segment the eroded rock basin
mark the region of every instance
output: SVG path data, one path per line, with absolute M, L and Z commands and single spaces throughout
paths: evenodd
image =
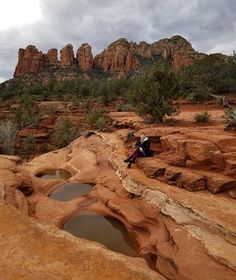
M 138 245 L 134 237 L 128 232 L 123 224 L 119 221 L 113 218 L 108 217 L 104 217 L 100 215 L 89 213 L 84 212 L 74 216 L 68 220 L 63 229 L 68 232 L 78 237 L 98 242 L 104 245 L 109 249 L 116 252 L 122 253 L 129 256 L 135 256 L 138 246 Z
M 121 253 L 128 256 L 135 256 L 137 252 L 138 248 L 138 244 L 136 240 L 132 234 L 128 232 L 125 226 L 118 220 L 111 217 L 106 217 L 94 213 L 84 212 L 80 212 L 70 218 L 64 225 L 63 229 L 77 237 L 83 238 L 91 241 L 95 241 L 100 243 L 109 249 L 113 251 Z M 84 196 L 89 193 L 93 188 L 93 184 L 77 183 L 67 183 L 54 190 L 49 197 L 52 199 L 62 201 L 68 201 Z
M 62 169 L 47 169 L 49 170 L 45 170 L 37 174 L 36 176 L 42 179 L 64 179 L 66 180 L 70 178 L 71 177 L 71 173 L 69 171 Z
M 44 239 L 49 239 L 48 235 L 55 239 L 55 234 L 60 238 L 61 247 L 54 249 L 53 257 L 57 262 L 52 264 L 54 271 L 58 266 L 58 259 L 64 251 L 68 242 L 69 254 L 73 253 L 78 243 L 79 251 L 87 246 L 82 256 L 77 250 L 74 255 L 86 261 L 85 266 L 78 272 L 83 276 L 88 270 L 88 260 L 94 260 L 94 251 L 99 250 L 98 260 L 102 262 L 102 271 L 108 275 L 107 268 L 104 264 L 104 256 L 114 257 L 116 263 L 118 258 L 124 259 L 128 266 L 132 269 L 132 264 L 136 263 L 136 269 L 140 267 L 140 260 L 148 274 L 147 278 L 137 275 L 129 279 L 152 279 L 150 275 L 154 273 L 150 268 L 156 271 L 153 279 L 162 279 L 159 273 L 167 279 L 182 280 L 223 279 L 228 280 L 235 279 L 236 271 L 235 256 L 235 202 L 230 197 L 212 194 L 205 190 L 191 192 L 183 188 L 178 188 L 148 177 L 135 164 L 131 169 L 127 169 L 123 161 L 125 154 L 120 132 L 113 134 L 103 133 L 85 138 L 81 137 L 62 150 L 43 155 L 22 166 L 15 166 L 12 161 L 8 164 L 12 169 L 7 171 L 2 168 L 2 177 L 3 187 L 2 196 L 6 203 L 11 203 L 24 213 L 34 217 L 36 221 L 28 220 L 36 223 L 40 229 L 27 235 L 28 230 L 22 230 L 23 219 L 27 220 L 26 214 L 16 225 L 15 235 L 11 231 L 8 215 L 5 220 L 2 229 L 5 236 L 12 234 L 5 244 L 2 253 L 4 263 L 9 262 L 9 268 L 17 268 L 22 266 L 22 258 L 12 260 L 14 255 L 27 252 L 27 263 L 37 260 L 37 264 L 31 264 L 34 269 L 41 263 L 45 270 L 45 256 L 40 262 L 34 257 L 42 252 L 51 259 L 53 242 L 49 241 L 47 247 L 41 237 L 43 231 L 41 223 L 48 225 L 48 229 L 54 229 L 56 233 L 46 233 Z M 76 235 L 83 228 L 80 224 L 73 234 L 82 238 L 77 238 L 60 229 L 65 228 L 68 224 L 77 214 L 85 212 L 96 213 L 104 217 L 112 217 L 121 221 L 130 232 L 137 238 L 139 245 L 137 252 L 137 258 L 129 257 L 122 254 L 117 254 L 107 245 L 110 250 L 106 250 L 95 243 L 87 241 L 88 236 Z M 62 186 L 64 180 L 42 180 L 33 175 L 47 169 L 62 169 L 69 170 L 73 176 L 69 180 L 72 185 L 78 182 L 93 182 L 94 188 L 86 195 L 62 201 L 48 198 L 49 194 L 58 187 Z M 115 278 L 114 271 L 123 273 L 123 266 L 114 267 L 112 262 L 112 271 L 109 275 L 109 279 L 127 279 L 127 272 L 119 278 Z M 72 257 L 68 261 L 63 268 L 68 272 L 68 264 L 74 265 L 74 270 L 77 274 L 79 261 Z M 39 242 L 43 241 L 39 252 L 30 254 L 26 246 L 35 237 L 32 248 L 39 249 Z M 21 192 L 22 185 L 31 186 L 33 192 L 25 198 Z M 26 242 L 22 246 L 23 250 L 19 250 L 19 240 Z M 96 276 L 87 279 L 97 278 L 98 266 L 94 271 Z M 99 230 L 89 227 L 91 233 Z M 7 225 L 10 230 L 4 232 Z M 24 236 L 15 236 L 18 232 Z M 121 241 L 114 241 L 120 245 Z M 103 230 L 103 234 L 108 230 Z
M 80 197 L 87 194 L 92 190 L 93 186 L 92 184 L 73 183 L 67 183 L 59 187 L 54 191 L 51 193 L 49 197 L 52 199 L 53 199 L 61 201 L 68 201 L 78 197 Z

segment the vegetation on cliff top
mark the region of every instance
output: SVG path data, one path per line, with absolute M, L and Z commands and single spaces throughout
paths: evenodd
M 83 100 L 89 98 L 93 98 L 105 104 L 109 103 L 119 96 L 125 96 L 135 81 L 139 79 L 143 75 L 143 71 L 148 75 L 153 72 L 153 68 L 149 64 L 142 72 L 135 71 L 131 73 L 123 79 L 119 79 L 108 77 L 105 73 L 99 77 L 93 78 L 89 80 L 82 79 L 81 77 L 70 80 L 59 81 L 55 79 L 49 79 L 48 83 L 44 84 L 36 79 L 34 81 L 34 75 L 26 79 L 14 79 L 6 83 L 0 84 L 0 100 L 13 100 L 21 95 L 26 94 L 35 97 L 40 100 L 54 99 L 63 100 L 73 100 L 71 99 Z M 227 58 L 224 56 L 217 54 L 207 56 L 191 65 L 183 67 L 173 73 L 179 81 L 179 94 L 182 96 L 194 101 L 202 101 L 210 99 L 212 94 L 220 94 L 228 92 L 236 92 L 236 54 L 234 53 L 231 57 Z M 159 62 L 154 68 L 159 66 Z

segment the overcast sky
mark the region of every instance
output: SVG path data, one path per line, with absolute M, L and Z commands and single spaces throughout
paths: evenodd
M 12 77 L 17 60 L 18 48 L 25 48 L 28 44 L 35 45 L 39 50 L 45 52 L 51 48 L 61 49 L 65 44 L 72 43 L 75 52 L 81 44 L 86 42 L 91 45 L 94 54 L 98 53 L 110 43 L 121 37 L 138 42 L 144 40 L 150 43 L 179 34 L 191 42 L 195 50 L 207 53 L 220 52 L 231 55 L 236 46 L 236 0 L 0 0 L 0 82 Z

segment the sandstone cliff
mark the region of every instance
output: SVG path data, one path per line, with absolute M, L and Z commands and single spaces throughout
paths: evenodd
M 115 74 L 119 76 L 124 75 L 134 69 L 138 69 L 140 65 L 147 63 L 154 65 L 163 61 L 167 62 L 176 69 L 185 65 L 188 65 L 199 59 L 203 58 L 205 55 L 195 51 L 187 40 L 180 36 L 174 36 L 169 39 L 163 39 L 153 43 L 149 44 L 143 41 L 139 43 L 129 42 L 125 39 L 121 38 L 112 43 L 101 52 L 93 58 L 91 47 L 90 45 L 86 43 L 81 45 L 74 56 L 73 47 L 70 43 L 60 50 L 60 60 L 58 60 L 58 53 L 57 49 L 51 49 L 45 54 L 37 50 L 36 46 L 29 46 L 24 49 L 19 49 L 18 61 L 14 75 L 14 77 L 20 77 L 28 73 L 36 73 L 44 71 L 53 67 L 57 66 L 57 72 L 61 68 L 73 69 L 77 77 L 78 73 L 78 70 L 84 72 L 90 72 L 96 69 L 111 74 Z
M 48 56 L 39 51 L 38 50 L 35 46 L 30 45 L 25 48 L 27 49 L 19 49 L 18 56 L 18 63 L 15 70 L 14 77 L 18 77 L 31 72 L 37 72 L 41 70 L 49 64 L 49 61 Z
M 76 56 L 79 66 L 84 72 L 92 70 L 93 64 L 93 57 L 91 49 L 91 46 L 89 44 L 85 43 L 84 45 L 83 43 L 77 51 L 77 55 Z
M 48 49 L 47 55 L 49 60 L 49 64 L 53 65 L 57 65 L 58 63 L 58 50 L 54 48 L 49 50 Z
M 64 67 L 68 66 L 72 66 L 77 63 L 76 62 L 76 61 L 74 57 L 73 46 L 70 44 L 66 45 L 60 52 L 60 58 L 61 58 L 60 62 L 60 66 Z
M 129 71 L 134 67 L 136 63 L 133 52 L 132 52 L 130 43 L 125 39 L 122 38 L 118 40 L 109 45 L 103 52 L 97 55 L 94 59 L 94 63 L 95 67 L 99 68 L 106 72 L 108 71 L 112 73 L 115 72 L 123 72 L 125 73 Z

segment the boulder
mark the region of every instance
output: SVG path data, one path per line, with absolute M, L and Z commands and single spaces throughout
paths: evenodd
M 149 177 L 152 178 L 156 178 L 164 175 L 165 171 L 168 166 L 168 164 L 162 161 L 155 158 L 138 158 L 137 163 L 138 167 Z
M 164 151 L 170 151 L 177 152 L 177 147 L 180 140 L 185 140 L 185 137 L 183 135 L 179 134 L 169 134 L 171 135 L 166 135 L 161 137 L 160 139 L 162 144 L 163 150 Z
M 166 168 L 164 176 L 165 181 L 170 182 L 176 182 L 178 178 L 179 178 L 182 173 L 182 170 L 178 168 L 174 167 L 170 167 Z
M 226 159 L 225 162 L 225 170 L 224 174 L 227 175 L 235 177 L 236 175 L 236 159 Z
M 192 161 L 203 164 L 210 164 L 208 165 L 214 164 L 220 166 L 218 167 L 223 167 L 224 163 L 223 155 L 215 144 L 207 141 L 201 140 L 187 140 L 185 145 L 186 149 L 186 154 Z
M 193 139 L 204 140 L 214 143 L 219 149 L 222 153 L 225 153 L 236 152 L 236 137 L 234 136 L 222 134 L 222 135 L 215 134 L 209 133 L 194 132 L 190 133 L 185 133 L 186 137 Z
M 210 173 L 204 172 L 205 177 L 206 175 L 207 181 L 207 189 L 211 192 L 215 194 L 221 192 L 236 188 L 236 180 L 231 177 L 215 173 L 208 172 Z M 201 173 L 203 173 L 202 171 Z
M 183 171 L 177 180 L 177 187 L 184 188 L 190 191 L 197 191 L 202 190 L 206 188 L 206 177 L 192 171 Z

